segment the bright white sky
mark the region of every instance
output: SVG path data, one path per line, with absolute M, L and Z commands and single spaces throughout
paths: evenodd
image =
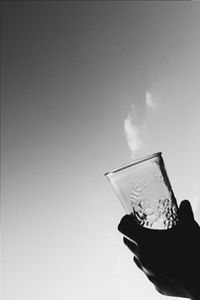
M 131 255 L 122 243 L 122 237 L 117 231 L 117 226 L 124 213 L 120 204 L 103 175 L 105 171 L 131 161 L 131 155 L 124 130 L 124 122 L 133 107 L 137 113 L 136 125 L 142 128 L 140 154 L 162 151 L 171 182 L 179 203 L 184 198 L 190 199 L 195 210 L 195 216 L 199 221 L 200 185 L 200 142 L 199 137 L 200 115 L 200 4 L 196 2 L 147 2 L 122 1 L 92 2 L 45 1 L 29 2 L 8 1 L 5 6 L 4 17 L 3 95 L 2 170 L 3 279 L 3 300 L 80 300 L 163 299 L 134 264 Z

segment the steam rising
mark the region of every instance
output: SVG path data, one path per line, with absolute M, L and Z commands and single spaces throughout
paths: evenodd
M 152 95 L 149 91 L 145 91 L 144 99 L 145 107 L 144 114 L 141 114 L 141 111 L 138 111 L 138 107 L 136 105 L 132 105 L 127 117 L 124 121 L 124 129 L 127 142 L 129 148 L 131 152 L 131 158 L 134 159 L 144 156 L 152 152 L 160 151 L 160 147 L 158 148 L 159 142 L 156 137 L 155 132 L 155 126 L 157 119 L 156 120 L 158 109 L 158 103 L 156 98 L 152 96 Z M 195 179 L 191 188 L 192 192 L 189 197 L 192 204 L 195 217 L 196 221 L 200 224 L 200 190 L 199 179 Z M 149 151 L 148 147 L 151 147 L 151 150 Z
M 147 127 L 146 120 L 142 120 L 139 115 L 134 105 L 132 105 L 131 110 L 124 122 L 124 128 L 127 141 L 131 154 L 132 159 L 134 159 L 138 153 L 138 152 L 142 152 L 141 151 L 144 146 L 144 141 L 145 137 L 147 134 Z M 156 106 L 153 100 L 153 98 L 150 92 L 146 90 L 145 97 L 146 113 L 148 113 L 148 110 L 156 110 Z
M 124 128 L 127 140 L 128 145 L 130 150 L 131 150 L 132 158 L 134 158 L 136 151 L 138 151 L 140 149 L 141 145 L 141 141 L 140 137 L 139 128 L 138 126 L 134 125 L 134 121 L 136 121 L 136 116 L 134 106 L 132 106 L 132 111 L 128 114 L 127 118 L 124 122 Z
M 154 102 L 153 101 L 152 94 L 151 96 L 150 92 L 146 91 L 145 96 L 146 105 L 152 109 L 154 109 L 155 111 L 156 107 L 156 106 Z

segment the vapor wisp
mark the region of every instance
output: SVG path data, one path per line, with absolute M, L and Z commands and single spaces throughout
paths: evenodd
M 124 129 L 127 142 L 129 148 L 131 152 L 131 158 L 134 159 L 139 155 L 143 154 L 143 153 L 145 146 L 145 140 L 147 136 L 148 132 L 148 127 L 147 120 L 145 117 L 141 118 L 138 113 L 136 108 L 133 104 L 127 117 L 124 121 Z M 146 118 L 149 112 L 150 111 L 156 111 L 157 108 L 152 96 L 150 92 L 146 90 L 145 96 L 145 100 L 146 116 Z

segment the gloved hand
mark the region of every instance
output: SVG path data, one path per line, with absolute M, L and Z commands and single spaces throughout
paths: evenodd
M 195 222 L 191 206 L 189 200 L 183 200 L 180 205 L 178 215 L 178 222 L 176 226 L 170 229 L 164 230 L 147 229 L 139 225 L 135 222 L 132 214 L 124 216 L 118 226 L 119 231 L 124 235 L 124 244 L 134 253 L 134 261 L 139 268 L 154 285 L 157 291 L 164 295 L 188 298 L 195 300 L 200 300 L 200 281 L 199 277 L 200 267 L 200 226 Z

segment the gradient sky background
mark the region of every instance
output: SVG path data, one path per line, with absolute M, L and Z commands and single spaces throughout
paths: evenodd
M 19 2 L 5 1 L 4 5 L 3 20 L 2 137 L 2 213 L 3 235 L 3 300 L 80 300 L 163 299 L 133 263 L 131 253 L 123 246 L 122 237 L 116 229 L 124 211 L 104 176 L 104 172 L 131 161 L 131 156 L 127 144 L 123 126 L 128 113 L 134 105 L 138 113 L 138 121 L 146 121 L 148 133 L 142 142 L 145 153 L 150 154 L 156 151 L 162 151 L 168 172 L 178 203 L 185 198 L 189 198 L 195 211 L 196 219 L 200 220 L 199 204 L 200 200 L 200 142 L 199 138 L 200 122 L 200 4 L 196 2 L 128 2 L 124 1 L 98 2 L 55 2 L 51 1 Z M 155 110 L 146 110 L 145 91 L 150 91 L 155 105 Z

